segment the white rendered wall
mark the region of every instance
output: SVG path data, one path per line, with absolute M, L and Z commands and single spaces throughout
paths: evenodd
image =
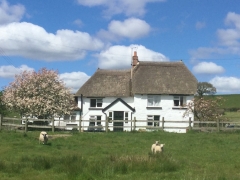
M 122 111 L 129 112 L 129 120 L 135 117 L 137 121 L 142 120 L 146 122 L 137 122 L 136 125 L 137 126 L 136 130 L 141 129 L 145 129 L 147 125 L 146 119 L 148 115 L 159 115 L 161 121 L 164 116 L 164 121 L 188 121 L 190 116 L 193 122 L 193 114 L 188 117 L 182 117 L 186 109 L 173 109 L 173 96 L 167 95 L 161 95 L 160 107 L 163 109 L 147 109 L 147 95 L 136 95 L 133 97 L 125 97 L 120 99 L 124 100 L 129 106 L 136 109 L 134 113 L 121 102 L 120 101 L 111 107 L 104 114 L 101 110 L 110 104 L 118 98 L 116 97 L 107 97 L 103 98 L 103 106 L 98 109 L 93 109 L 89 110 L 90 106 L 90 98 L 83 98 L 82 126 L 85 126 L 84 130 L 86 130 L 89 125 L 89 117 L 94 115 L 101 116 L 101 120 L 106 120 L 106 115 L 108 116 L 109 111 Z M 185 133 L 188 128 L 189 123 L 164 123 L 164 131 L 172 132 Z M 129 126 L 123 129 L 127 131 L 131 131 L 130 122 L 123 125 Z M 193 96 L 186 96 L 186 103 L 189 103 L 193 98 Z M 78 107 L 81 108 L 81 99 L 79 96 L 78 101 Z M 112 130 L 113 123 L 109 123 L 109 129 Z M 169 127 L 181 127 L 184 129 L 174 128 L 166 128 Z M 105 121 L 101 122 L 103 127 L 105 127 Z M 160 122 L 159 126 L 161 127 L 162 125 Z

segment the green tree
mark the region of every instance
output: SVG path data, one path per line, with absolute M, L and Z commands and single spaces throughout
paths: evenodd
M 205 82 L 199 82 L 197 86 L 197 94 L 199 97 L 203 97 L 203 95 L 214 95 L 216 93 L 216 89 L 211 83 Z

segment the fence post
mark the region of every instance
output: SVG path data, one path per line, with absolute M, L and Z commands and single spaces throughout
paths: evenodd
M 191 127 L 192 120 L 191 122 L 191 117 L 189 117 L 189 130 L 192 130 L 192 125 Z
M 105 128 L 105 132 L 108 132 L 108 123 L 109 119 L 107 115 L 106 117 Z
M 217 119 L 217 132 L 220 132 L 219 119 Z
M 134 117 L 134 132 L 136 129 L 136 117 Z
M 28 119 L 26 119 L 25 122 L 25 134 L 28 130 Z
M 82 132 L 82 125 L 81 127 L 82 116 L 80 114 L 79 125 L 79 132 Z
M 162 117 L 162 130 L 164 130 L 164 117 Z
M 1 113 L 0 115 L 0 131 L 2 128 L 2 121 L 3 117 Z
M 54 122 L 54 116 L 52 119 L 52 131 L 53 133 L 55 129 Z

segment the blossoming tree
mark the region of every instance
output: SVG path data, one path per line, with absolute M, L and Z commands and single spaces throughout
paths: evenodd
M 4 103 L 9 109 L 17 111 L 23 116 L 35 116 L 39 118 L 48 118 L 56 116 L 60 116 L 65 114 L 69 114 L 74 104 L 73 101 L 73 96 L 70 92 L 70 89 L 66 88 L 63 82 L 59 78 L 57 71 L 52 70 L 48 70 L 45 68 L 41 68 L 38 72 L 30 71 L 25 71 L 20 74 L 15 76 L 15 80 L 7 86 L 4 90 L 2 99 Z
M 202 97 L 195 97 L 191 102 L 186 105 L 187 109 L 184 114 L 184 116 L 186 116 L 192 113 L 194 113 L 194 117 L 199 121 L 214 121 L 219 120 L 222 116 L 223 113 L 220 111 L 220 107 L 222 103 L 223 99 L 220 97 L 213 97 L 215 98 L 208 97 L 210 98 Z

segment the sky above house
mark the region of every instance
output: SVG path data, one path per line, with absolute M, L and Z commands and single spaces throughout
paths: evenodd
M 44 67 L 48 69 L 57 70 L 61 79 L 75 93 L 94 73 L 98 69 L 127 69 L 131 67 L 131 59 L 134 51 L 137 51 L 139 61 L 177 61 L 182 60 L 199 82 L 211 82 L 217 89 L 218 94 L 240 94 L 240 0 L 234 0 L 49 0 L 0 0 L 0 91 L 14 80 L 14 76 L 25 70 L 36 71 Z

